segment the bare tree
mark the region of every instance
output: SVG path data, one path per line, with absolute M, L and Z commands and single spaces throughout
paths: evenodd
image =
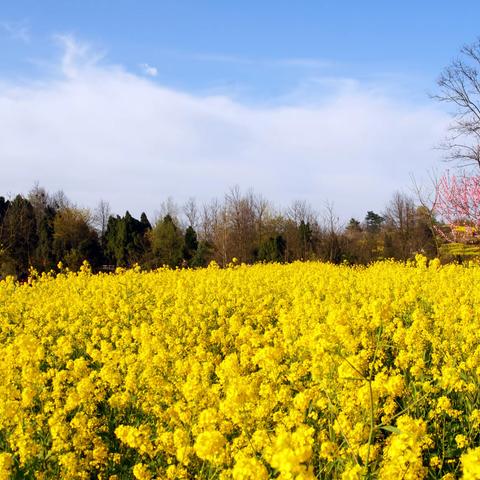
M 226 205 L 222 205 L 219 210 L 219 214 L 216 221 L 217 230 L 216 231 L 217 237 L 216 244 L 221 255 L 220 261 L 222 266 L 225 266 L 228 262 L 230 256 L 229 251 L 229 239 L 228 216 L 228 211 Z
M 196 229 L 199 215 L 198 208 L 195 199 L 191 196 L 183 206 L 183 212 L 190 226 Z
M 472 44 L 464 46 L 460 51 L 459 55 L 441 74 L 437 82 L 440 91 L 432 97 L 439 101 L 453 105 L 454 109 L 454 121 L 450 127 L 450 134 L 442 146 L 447 150 L 447 158 L 456 161 L 461 167 L 470 166 L 480 167 L 480 38 Z
M 239 187 L 235 185 L 225 197 L 225 203 L 228 215 L 229 229 L 231 233 L 231 241 L 235 255 L 243 262 L 248 262 L 252 260 L 254 247 L 256 226 L 255 221 L 256 217 L 255 212 L 255 198 L 252 190 L 243 196 Z
M 315 223 L 317 219 L 317 215 L 309 204 L 304 200 L 294 200 L 286 212 L 287 218 L 293 221 L 297 226 L 302 223 Z
M 155 212 L 154 219 L 154 223 L 155 225 L 162 221 L 167 215 L 171 217 L 175 224 L 175 225 L 179 226 L 179 216 L 180 208 L 170 195 L 166 200 L 161 203 L 160 210 Z
M 37 223 L 49 205 L 50 201 L 50 198 L 45 188 L 40 186 L 38 182 L 37 181 L 29 192 L 27 198 L 30 203 L 34 209 Z
M 406 260 L 414 249 L 413 246 L 415 231 L 416 209 L 414 200 L 405 194 L 399 192 L 395 192 L 385 211 L 384 216 L 386 220 L 388 229 L 394 234 L 394 238 L 399 255 L 402 260 Z
M 257 243 L 260 243 L 263 239 L 265 231 L 265 225 L 267 220 L 270 215 L 270 205 L 267 199 L 266 199 L 261 195 L 252 195 L 252 204 L 256 223 Z
M 415 209 L 415 203 L 413 199 L 406 195 L 400 192 L 395 192 L 385 211 L 384 216 L 389 223 L 400 231 L 405 231 L 407 235 L 413 221 Z
M 54 210 L 61 210 L 65 209 L 70 208 L 73 206 L 71 201 L 70 201 L 66 195 L 63 190 L 59 190 L 52 195 L 51 196 L 50 201 L 51 205 L 56 209 Z
M 323 243 L 324 257 L 328 262 L 339 263 L 341 260 L 342 254 L 342 250 L 340 242 L 341 234 L 343 229 L 339 218 L 335 212 L 333 203 L 327 201 L 325 205 L 322 217 Z
M 99 234 L 102 239 L 107 229 L 108 220 L 111 215 L 111 211 L 110 206 L 108 202 L 104 200 L 100 200 L 98 204 L 93 213 L 93 224 L 95 228 Z
M 219 214 L 221 206 L 218 199 L 213 199 L 207 204 L 203 204 L 200 216 L 200 238 L 204 241 L 209 242 L 213 242 L 215 232 L 217 229 L 219 218 Z
M 311 257 L 313 253 L 313 239 L 314 235 L 319 233 L 318 216 L 311 206 L 304 200 L 294 200 L 285 213 L 285 223 L 284 232 L 288 247 L 288 256 L 285 261 L 296 259 L 305 259 Z
M 437 254 L 439 250 L 439 240 L 437 236 L 437 221 L 435 213 L 437 192 L 439 187 L 439 178 L 434 170 L 430 174 L 430 185 L 420 185 L 412 174 L 411 178 L 413 185 L 413 189 L 418 205 L 416 212 L 417 233 L 420 228 L 421 237 L 424 244 L 430 244 L 430 252 L 432 256 Z M 420 249 L 426 250 L 423 245 Z

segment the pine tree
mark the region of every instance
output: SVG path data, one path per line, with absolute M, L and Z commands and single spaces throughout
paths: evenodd
M 198 248 L 198 244 L 197 235 L 193 227 L 189 226 L 185 231 L 184 240 L 183 257 L 188 263 L 194 257 L 196 253 Z

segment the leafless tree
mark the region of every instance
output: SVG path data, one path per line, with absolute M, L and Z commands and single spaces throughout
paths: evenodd
M 428 236 L 430 238 L 434 248 L 435 254 L 439 249 L 439 244 L 436 232 L 436 228 L 437 220 L 435 214 L 435 200 L 439 185 L 439 179 L 437 174 L 435 171 L 431 171 L 429 176 L 430 178 L 430 185 L 419 184 L 412 174 L 411 178 L 413 186 L 412 189 L 419 205 L 417 209 L 417 225 L 420 224 L 427 228 L 424 229 L 424 237 Z
M 229 237 L 228 214 L 225 204 L 220 202 L 218 199 L 213 199 L 208 203 L 203 205 L 200 218 L 200 239 L 214 247 L 213 259 L 223 266 L 227 264 L 229 259 Z
M 160 210 L 155 212 L 153 222 L 154 225 L 156 225 L 160 222 L 162 222 L 165 216 L 169 215 L 177 226 L 179 226 L 179 215 L 180 209 L 178 205 L 170 195 L 166 200 L 161 203 Z
M 322 214 L 322 225 L 324 230 L 328 233 L 338 235 L 342 232 L 343 228 L 339 218 L 335 211 L 334 206 L 332 202 L 326 201 Z
M 51 194 L 50 202 L 55 209 L 56 210 L 62 210 L 64 209 L 71 208 L 73 205 L 66 195 L 63 190 L 59 190 L 52 195 Z
M 398 244 L 396 250 L 400 252 L 401 259 L 406 260 L 413 249 L 413 245 L 415 231 L 416 209 L 414 200 L 405 194 L 399 192 L 395 192 L 385 211 L 384 216 L 386 218 L 387 226 L 394 234 L 394 238 Z
M 221 207 L 220 203 L 217 199 L 213 199 L 208 203 L 202 205 L 200 216 L 200 230 L 199 232 L 201 240 L 212 243 L 214 238 L 215 232 L 217 228 L 219 220 L 219 214 Z
M 220 261 L 222 266 L 226 265 L 230 259 L 229 244 L 228 212 L 226 205 L 221 205 L 219 212 L 216 222 L 216 244 L 221 255 Z
M 317 215 L 309 204 L 304 200 L 294 200 L 289 207 L 286 212 L 287 218 L 293 221 L 297 226 L 302 223 L 308 223 L 312 224 L 317 222 Z
M 225 203 L 228 215 L 228 221 L 230 225 L 231 241 L 234 250 L 241 261 L 246 262 L 251 261 L 255 242 L 256 219 L 255 210 L 255 198 L 253 192 L 251 191 L 244 195 L 238 186 L 231 188 L 225 197 Z
M 271 212 L 270 202 L 261 195 L 253 195 L 252 193 L 253 197 L 252 204 L 255 217 L 256 224 L 257 242 L 260 243 L 263 239 L 266 228 L 266 223 L 270 216 L 271 218 Z
M 46 209 L 49 205 L 51 200 L 45 188 L 40 186 L 38 182 L 37 181 L 29 192 L 27 198 L 31 204 L 34 209 L 37 221 L 38 222 L 40 217 L 41 217 Z
M 452 105 L 453 109 L 454 120 L 450 127 L 450 134 L 441 146 L 447 150 L 447 158 L 456 161 L 458 165 L 462 167 L 471 166 L 480 167 L 480 38 L 472 44 L 464 46 L 460 51 L 459 55 L 441 74 L 437 82 L 440 91 L 432 97 L 437 100 Z
M 385 211 L 384 216 L 390 224 L 399 230 L 407 233 L 410 228 L 413 221 L 415 209 L 415 203 L 413 199 L 400 192 L 395 192 Z
M 339 218 L 335 212 L 333 203 L 327 201 L 324 208 L 322 216 L 322 226 L 324 258 L 330 262 L 338 263 L 341 259 L 342 249 L 340 243 L 341 234 L 343 229 Z
M 284 234 L 288 247 L 288 251 L 285 260 L 288 261 L 294 259 L 305 259 L 312 256 L 313 236 L 320 234 L 317 214 L 310 205 L 304 200 L 294 200 L 284 213 Z
M 191 196 L 183 206 L 183 212 L 188 221 L 189 225 L 195 229 L 197 228 L 198 218 L 199 214 L 197 204 L 194 198 Z
M 110 206 L 108 202 L 104 200 L 100 200 L 98 204 L 93 213 L 93 224 L 99 235 L 103 237 L 107 228 L 108 220 L 111 215 L 111 211 Z

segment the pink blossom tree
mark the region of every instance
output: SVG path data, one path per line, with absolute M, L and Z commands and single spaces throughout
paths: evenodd
M 480 175 L 469 175 L 465 172 L 462 172 L 458 175 L 452 175 L 448 172 L 441 177 L 436 186 L 433 211 L 448 225 L 448 230 L 437 228 L 438 233 L 450 242 L 469 243 L 477 243 L 480 239 Z

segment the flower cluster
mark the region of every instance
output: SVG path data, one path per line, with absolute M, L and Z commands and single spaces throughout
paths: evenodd
M 336 266 L 313 262 L 248 266 L 232 263 L 228 269 L 168 270 L 145 272 L 135 269 L 93 275 L 86 266 L 79 272 L 36 276 L 22 285 L 9 278 L 0 282 L 0 478 L 75 479 L 255 479 L 457 478 L 460 471 L 467 478 L 479 478 L 480 411 L 478 406 L 480 366 L 480 266 L 440 265 L 420 257 L 409 265 L 383 261 L 367 267 Z

